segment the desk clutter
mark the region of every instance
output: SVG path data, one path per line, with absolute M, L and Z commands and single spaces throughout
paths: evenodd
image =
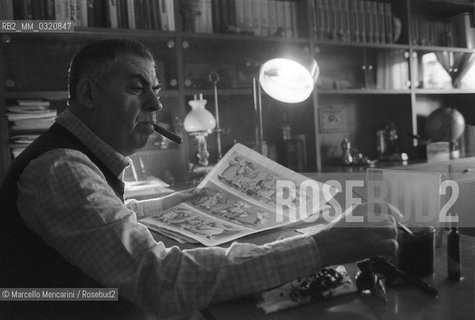
M 315 303 L 339 296 L 353 293 L 357 293 L 362 296 L 367 296 L 384 305 L 388 302 L 387 291 L 386 287 L 391 288 L 395 288 L 413 286 L 430 296 L 437 297 L 439 294 L 438 290 L 419 278 L 403 271 L 390 261 L 384 258 L 377 257 L 372 259 L 366 259 L 358 262 L 357 264 L 359 271 L 356 273 L 354 282 L 344 266 L 326 267 L 317 272 L 306 277 L 300 277 L 279 287 L 260 293 L 255 297 L 257 301 L 257 307 L 267 314 L 291 308 L 310 303 Z
M 314 274 L 294 280 L 274 289 L 263 292 L 257 295 L 256 299 L 258 300 L 257 307 L 263 310 L 266 314 L 275 312 L 314 302 L 325 300 L 333 297 L 356 292 L 357 289 L 347 272 L 345 266 L 332 267 L 324 268 Z

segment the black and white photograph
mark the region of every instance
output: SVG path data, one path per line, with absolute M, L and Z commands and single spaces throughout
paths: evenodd
M 147 320 L 170 319 L 199 320 L 293 319 L 352 320 L 475 320 L 475 0 L 0 0 L 0 320 Z

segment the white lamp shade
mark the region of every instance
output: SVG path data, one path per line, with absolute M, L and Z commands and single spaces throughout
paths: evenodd
M 312 92 L 319 74 L 319 68 L 317 62 L 309 57 L 308 59 L 295 59 L 291 58 L 278 58 L 272 59 L 266 62 L 261 66 L 259 74 L 259 82 L 265 92 L 273 98 L 279 101 L 287 103 L 298 103 L 307 99 Z
M 216 121 L 213 115 L 209 111 L 205 109 L 206 100 L 192 100 L 188 102 L 192 108 L 192 109 L 186 116 L 184 120 L 184 127 L 187 132 L 210 132 L 214 129 L 216 125 Z

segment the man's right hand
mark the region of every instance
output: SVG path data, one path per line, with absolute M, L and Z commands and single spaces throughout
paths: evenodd
M 330 227 L 314 235 L 313 236 L 317 243 L 322 261 L 322 266 L 326 266 L 349 263 L 381 255 L 392 256 L 396 255 L 397 245 L 397 225 L 394 216 L 400 215 L 393 206 L 385 203 L 379 203 L 376 205 L 370 205 L 368 203 L 355 206 L 351 209 L 353 217 L 363 216 L 364 222 L 348 222 L 344 215 L 340 220 Z M 369 221 L 368 216 L 370 216 L 374 213 L 378 215 L 380 221 Z M 372 212 L 368 214 L 369 210 L 378 210 L 378 212 Z

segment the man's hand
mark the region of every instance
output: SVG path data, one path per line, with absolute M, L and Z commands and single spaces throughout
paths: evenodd
M 182 202 L 187 201 L 193 200 L 197 199 L 201 194 L 202 196 L 204 189 L 202 188 L 190 188 L 188 189 L 182 190 L 177 192 L 182 200 L 181 199 Z
M 400 215 L 396 208 L 386 203 L 378 203 L 377 205 L 365 203 L 354 207 L 349 210 L 353 217 L 363 217 L 364 222 L 350 222 L 346 220 L 346 215 L 330 227 L 314 235 L 313 236 L 317 243 L 322 261 L 322 266 L 326 266 L 353 262 L 367 258 L 371 258 L 380 255 L 395 255 L 397 248 L 397 226 L 394 217 Z M 379 219 L 369 219 L 376 215 Z M 368 212 L 373 210 L 378 212 Z

